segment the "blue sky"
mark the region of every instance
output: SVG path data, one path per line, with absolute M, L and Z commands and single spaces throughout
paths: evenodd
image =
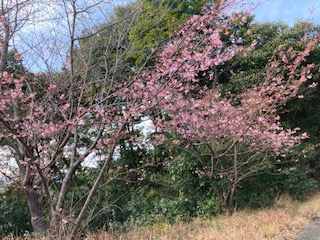
M 254 11 L 254 13 L 258 22 L 267 22 L 265 21 L 274 22 L 280 20 L 292 26 L 296 20 L 305 20 L 309 19 L 316 24 L 320 24 L 320 0 L 268 0 L 264 4 Z M 253 2 L 258 2 L 258 0 L 253 0 Z

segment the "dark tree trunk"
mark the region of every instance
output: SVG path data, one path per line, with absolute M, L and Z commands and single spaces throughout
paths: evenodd
M 227 208 L 228 208 L 228 213 L 230 217 L 234 212 L 235 206 L 235 193 L 237 186 L 239 178 L 238 167 L 238 156 L 237 145 L 234 145 L 234 163 L 233 161 L 234 167 L 234 177 L 232 183 L 232 187 L 231 185 L 230 191 L 228 195 L 229 195 L 229 200 Z
M 33 231 L 38 232 L 42 234 L 46 234 L 48 230 L 48 225 L 45 219 L 44 213 L 42 209 L 41 208 L 38 197 L 38 194 L 32 190 L 28 190 L 28 188 L 25 192 L 31 216 L 31 222 L 33 230 Z

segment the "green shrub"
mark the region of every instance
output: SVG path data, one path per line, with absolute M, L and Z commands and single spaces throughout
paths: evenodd
M 23 192 L 16 189 L 6 189 L 0 192 L 0 238 L 9 235 L 13 235 L 15 236 L 22 235 L 27 232 L 30 232 L 31 230 L 30 216 L 27 203 L 24 196 Z

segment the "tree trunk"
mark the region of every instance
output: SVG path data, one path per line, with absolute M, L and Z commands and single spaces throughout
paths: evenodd
M 101 169 L 100 172 L 93 185 L 81 210 L 72 229 L 71 234 L 69 238 L 69 240 L 73 240 L 77 239 L 77 236 L 80 228 L 80 224 L 81 224 L 83 220 L 94 195 L 98 189 L 101 183 L 111 161 L 115 150 L 116 144 L 113 144 L 113 145 L 106 160 L 105 160 L 104 164 Z
M 227 207 L 228 215 L 231 216 L 233 215 L 235 209 L 234 198 L 234 193 L 233 191 L 230 195 L 229 202 Z
M 235 199 L 234 201 L 235 195 L 235 193 L 238 181 L 239 174 L 238 171 L 238 164 L 237 153 L 238 155 L 237 149 L 237 145 L 234 145 L 234 177 L 232 183 L 231 190 L 229 196 L 229 200 L 228 205 L 227 207 L 229 216 L 230 216 L 234 213 L 235 203 Z
M 25 189 L 25 193 L 27 200 L 28 204 L 30 213 L 31 215 L 31 222 L 33 230 L 33 231 L 38 232 L 45 235 L 48 230 L 48 225 L 45 219 L 43 210 L 41 209 L 38 197 L 38 194 L 32 190 L 27 189 L 26 191 Z

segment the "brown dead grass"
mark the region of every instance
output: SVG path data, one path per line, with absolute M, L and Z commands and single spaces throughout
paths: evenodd
M 168 225 L 138 228 L 126 234 L 115 236 L 109 235 L 105 232 L 94 235 L 88 236 L 86 240 L 100 240 L 104 239 L 111 240 L 183 240 L 187 239 L 194 240 L 257 240 L 261 239 L 284 240 L 290 240 L 294 239 L 298 232 L 307 225 L 312 219 L 320 217 L 320 194 L 303 203 L 299 203 L 294 201 L 287 197 L 280 198 L 274 208 L 257 211 L 246 211 L 236 212 L 232 217 L 222 216 L 211 220 L 197 219 L 190 223 L 177 223 L 173 225 Z
M 125 235 L 115 237 L 114 239 L 128 240 L 157 239 L 162 240 L 175 239 L 214 240 L 246 240 L 269 239 L 293 239 L 301 227 L 305 226 L 308 222 L 306 218 L 300 217 L 293 217 L 284 210 L 282 209 L 271 209 L 269 210 L 261 211 L 254 213 L 240 212 L 231 217 L 224 216 L 213 220 L 196 220 L 190 224 L 180 223 L 175 224 L 172 226 L 166 226 L 162 228 L 152 228 L 148 230 L 135 230 Z
M 268 209 L 256 211 L 244 211 L 236 212 L 232 217 L 226 216 L 222 216 L 212 219 L 195 219 L 189 223 L 184 223 L 180 222 L 172 225 L 168 224 L 140 227 L 122 235 L 116 235 L 103 231 L 88 235 L 85 240 L 261 240 L 265 239 L 280 240 L 290 240 L 294 239 L 298 232 L 302 229 L 307 226 L 309 222 L 316 218 L 320 218 L 320 193 L 306 202 L 300 203 L 293 201 L 288 197 L 281 197 L 275 207 Z M 28 238 L 32 240 L 37 238 Z

